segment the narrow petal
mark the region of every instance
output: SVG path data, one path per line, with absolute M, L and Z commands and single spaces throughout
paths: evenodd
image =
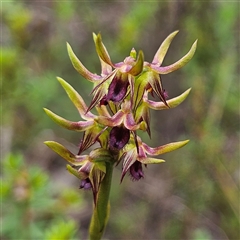
M 99 136 L 102 132 L 102 128 L 99 128 L 101 127 L 95 125 L 94 127 L 85 131 L 81 142 L 80 147 L 78 154 L 78 155 L 82 153 L 82 152 L 86 150 L 91 146 L 97 141 Z
M 135 111 L 142 100 L 143 95 L 147 85 L 148 85 L 148 71 L 143 73 L 137 78 L 135 78 L 134 87 L 133 104 L 134 102 L 134 109 Z
M 81 179 L 81 180 L 86 178 L 86 175 L 82 172 L 80 172 L 76 169 L 71 166 L 72 165 L 67 164 L 67 166 L 66 167 L 69 172 L 78 178 Z
M 74 68 L 86 79 L 92 82 L 98 81 L 102 80 L 102 77 L 92 73 L 84 67 L 84 66 L 74 53 L 70 45 L 67 42 L 67 48 L 69 56 Z
M 155 73 L 157 72 L 152 71 L 148 71 L 147 73 L 148 81 L 151 86 L 153 90 L 156 94 L 167 107 L 167 104 L 164 93 L 164 89 L 163 91 L 161 80 L 159 74 Z
M 102 42 L 101 36 L 100 34 L 96 35 L 97 34 L 93 33 L 93 38 L 95 43 L 96 49 L 98 55 L 103 61 L 109 65 L 113 66 L 113 64 L 112 63 L 109 55 L 106 48 Z
M 81 156 L 75 155 L 62 145 L 56 142 L 52 141 L 45 141 L 44 143 L 50 148 L 67 161 L 72 164 L 76 166 L 80 166 L 84 164 L 89 158 L 88 155 L 83 155 Z
M 57 77 L 57 79 L 60 83 L 68 95 L 68 96 L 75 106 L 78 109 L 79 113 L 83 119 L 87 120 L 95 118 L 93 117 L 95 116 L 91 113 L 90 112 L 86 113 L 87 111 L 87 107 L 83 99 L 75 89 L 69 84 L 64 80 L 61 78 Z
M 135 83 L 134 79 L 135 80 L 133 76 L 129 74 L 128 75 L 128 79 L 130 87 L 130 95 L 131 109 L 133 108 L 133 104 L 134 90 L 134 81 Z
M 162 159 L 152 158 L 148 158 L 150 157 L 146 158 L 139 158 L 139 161 L 143 164 L 156 164 L 165 162 L 166 161 Z
M 129 113 L 125 115 L 124 122 L 124 126 L 128 129 L 132 131 L 134 131 L 140 128 L 140 124 L 136 124 L 136 122 L 135 121 L 132 113 Z
M 153 64 L 157 64 L 158 66 L 162 66 L 161 65 L 165 56 L 172 41 L 176 35 L 179 31 L 177 31 L 179 30 L 175 31 L 168 36 L 163 42 L 160 46 L 153 59 Z
M 135 76 L 139 75 L 142 71 L 143 70 L 144 56 L 143 52 L 140 49 L 138 56 L 138 57 L 135 64 L 128 73 L 134 76 Z
M 93 98 L 89 106 L 86 111 L 87 114 L 91 112 L 88 112 L 93 108 L 98 104 L 99 104 L 102 98 L 106 95 L 107 91 L 107 88 L 106 90 L 103 86 L 99 88 L 98 88 L 95 93 L 94 92 Z
M 135 119 L 136 118 L 137 123 L 141 121 L 141 119 L 146 122 L 146 126 L 147 128 L 146 130 L 150 137 L 151 138 L 150 121 L 150 113 L 148 105 L 144 102 L 137 108 Z
M 94 120 L 85 121 L 73 122 L 65 119 L 61 117 L 49 110 L 45 108 L 44 109 L 44 110 L 48 116 L 58 124 L 63 127 L 70 130 L 77 131 L 84 131 L 86 130 L 93 125 L 94 121 Z
M 149 147 L 147 144 L 143 143 L 143 146 L 146 151 L 148 155 L 153 156 L 162 154 L 173 151 L 182 147 L 186 145 L 189 141 L 190 140 L 184 140 L 186 141 L 182 141 L 170 143 L 165 145 L 154 148 Z
M 187 54 L 178 61 L 175 63 L 171 65 L 163 67 L 158 67 L 158 66 L 154 64 L 150 64 L 151 68 L 155 71 L 160 74 L 167 74 L 171 72 L 175 71 L 184 66 L 190 61 L 194 54 L 197 46 L 197 40 L 196 40 Z
M 148 100 L 146 96 L 143 97 L 144 101 L 149 108 L 156 110 L 162 110 L 172 108 L 176 107 L 180 104 L 186 99 L 189 94 L 191 90 L 191 88 L 190 88 L 183 93 L 177 97 L 170 99 L 166 101 L 169 107 L 168 107 L 162 102 L 157 102 L 149 100 Z
M 121 159 L 123 159 L 123 165 L 122 174 L 120 182 L 122 182 L 122 181 L 128 170 L 132 165 L 136 161 L 137 157 L 136 149 L 135 148 L 126 152 L 122 155 Z
M 112 127 L 120 125 L 123 120 L 124 113 L 121 110 L 117 112 L 114 116 L 110 117 L 108 117 L 100 116 L 95 119 L 98 123 L 106 126 Z

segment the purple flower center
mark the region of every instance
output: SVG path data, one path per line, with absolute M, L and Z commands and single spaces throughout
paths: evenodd
M 110 100 L 114 102 L 119 102 L 126 96 L 127 90 L 129 83 L 127 80 L 120 77 L 115 76 L 111 83 L 109 87 L 107 97 L 106 95 L 106 100 Z
M 110 133 L 110 137 L 109 142 L 110 148 L 115 149 L 119 149 L 119 150 L 123 148 L 128 142 L 130 137 L 130 131 L 127 129 L 123 127 L 121 127 L 115 126 L 117 127 L 113 127 Z
M 83 189 L 88 190 L 92 188 L 92 186 L 89 178 L 88 178 L 81 180 L 80 189 Z
M 144 174 L 142 169 L 142 165 L 139 161 L 135 161 L 130 167 L 130 174 L 132 178 L 132 180 L 136 180 L 137 181 L 141 179 L 142 178 L 144 178 Z

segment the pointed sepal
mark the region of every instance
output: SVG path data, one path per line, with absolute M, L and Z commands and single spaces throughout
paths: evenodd
M 91 112 L 86 113 L 88 108 L 87 107 L 83 99 L 77 91 L 69 84 L 66 81 L 59 77 L 57 77 L 57 79 L 62 86 L 66 92 L 68 96 L 75 106 L 79 112 L 82 118 L 86 120 L 94 118 L 94 115 L 90 113 Z
M 128 73 L 134 76 L 135 76 L 139 75 L 142 71 L 143 70 L 144 56 L 143 52 L 140 50 L 135 64 L 130 70 Z
M 168 36 L 163 42 L 160 46 L 153 59 L 153 64 L 157 64 L 158 66 L 162 66 L 161 65 L 165 56 L 172 41 L 176 35 L 179 31 L 177 31 L 179 30 L 175 31 Z
M 80 166 L 84 164 L 85 162 L 89 160 L 89 159 L 88 155 L 84 155 L 78 156 L 80 155 L 75 155 L 70 151 L 62 145 L 54 141 L 45 141 L 44 143 L 55 152 L 67 161 L 72 164 L 76 166 Z
M 149 147 L 147 144 L 143 143 L 142 143 L 145 150 L 148 155 L 153 156 L 154 156 L 167 153 L 173 151 L 182 147 L 186 145 L 189 141 L 190 140 L 187 140 L 183 141 L 175 142 L 164 145 L 154 148 Z
M 164 67 L 160 67 L 155 64 L 151 64 L 151 68 L 155 71 L 160 74 L 167 74 L 171 72 L 175 71 L 181 68 L 187 64 L 192 58 L 196 50 L 197 44 L 197 39 L 193 44 L 191 48 L 187 54 L 179 60 L 173 64 Z
M 98 81 L 103 79 L 102 78 L 102 77 L 92 73 L 87 69 L 85 67 L 77 57 L 73 51 L 69 43 L 67 43 L 67 48 L 68 54 L 73 66 L 77 71 L 77 72 L 81 75 L 86 79 L 92 82 Z
M 106 63 L 111 66 L 113 66 L 112 62 L 111 61 L 110 57 L 107 50 L 102 41 L 101 35 L 100 34 L 96 35 L 97 34 L 93 33 L 93 37 L 95 44 L 96 50 L 99 57 Z
M 45 108 L 44 109 L 44 110 L 49 117 L 58 124 L 63 127 L 69 130 L 78 131 L 84 131 L 88 129 L 94 124 L 94 120 L 84 121 L 73 122 L 65 119 L 66 118 L 63 118 L 49 110 Z
M 185 92 L 178 96 L 174 98 L 170 99 L 166 101 L 167 105 L 167 107 L 165 103 L 161 102 L 157 102 L 150 100 L 147 99 L 147 94 L 145 94 L 143 98 L 144 104 L 148 105 L 146 106 L 148 107 L 155 110 L 162 110 L 171 108 L 175 108 L 176 107 L 180 104 L 186 99 L 189 94 L 191 90 L 191 88 L 190 88 L 185 91 Z

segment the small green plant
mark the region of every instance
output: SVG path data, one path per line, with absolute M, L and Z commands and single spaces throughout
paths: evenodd
M 2 222 L 0 236 L 1 239 L 44 239 L 48 240 L 55 239 L 72 239 L 76 238 L 76 232 L 77 225 L 75 221 L 66 218 L 66 212 L 73 211 L 77 208 L 79 209 L 79 204 L 83 202 L 78 193 L 72 189 L 58 190 L 50 184 L 49 177 L 41 168 L 32 165 L 30 166 L 26 163 L 24 157 L 20 154 L 10 154 L 3 159 L 2 164 L 4 170 L 3 175 L 4 182 L 1 178 L 1 191 Z
M 191 89 L 189 89 L 179 96 L 169 100 L 167 92 L 163 89 L 160 76 L 164 74 L 170 73 L 184 66 L 193 57 L 197 44 L 197 40 L 192 46 L 188 53 L 182 58 L 174 64 L 167 66 L 161 66 L 171 42 L 179 31 L 175 31 L 166 38 L 156 53 L 152 62 L 148 62 L 144 61 L 144 55 L 142 51 L 137 52 L 133 48 L 129 56 L 124 59 L 123 62 L 113 63 L 102 41 L 100 34 L 93 34 L 96 49 L 102 67 L 100 75 L 88 71 L 76 56 L 68 43 L 67 46 L 69 56 L 74 67 L 84 78 L 93 83 L 92 100 L 88 107 L 82 97 L 66 81 L 61 78 L 57 78 L 60 83 L 77 109 L 81 117 L 84 121 L 73 122 L 65 119 L 45 108 L 46 114 L 62 127 L 75 131 L 84 132 L 77 154 L 72 153 L 62 145 L 56 142 L 46 140 L 45 144 L 71 164 L 66 166 L 70 173 L 71 173 L 81 180 L 80 188 L 93 190 L 94 209 L 89 229 L 89 233 L 90 239 L 101 239 L 108 220 L 109 212 L 109 197 L 113 167 L 118 164 L 122 163 L 122 173 L 120 181 L 122 181 L 128 171 L 133 180 L 139 180 L 144 177 L 143 165 L 152 164 L 163 163 L 165 161 L 154 157 L 180 148 L 187 144 L 189 140 L 171 143 L 161 146 L 153 148 L 144 143 L 137 132 L 140 130 L 146 132 L 151 136 L 150 117 L 150 109 L 159 110 L 174 108 L 184 101 Z M 86 154 L 85 151 L 91 147 L 94 143 L 100 143 L 98 147 Z M 158 98 L 158 101 L 149 100 L 149 94 Z M 90 112 L 94 107 L 96 110 L 97 114 Z

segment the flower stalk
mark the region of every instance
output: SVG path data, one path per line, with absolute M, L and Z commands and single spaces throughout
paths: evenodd
M 165 162 L 165 160 L 154 157 L 162 154 L 175 150 L 184 146 L 190 141 L 188 140 L 170 143 L 156 147 L 151 147 L 144 143 L 138 135 L 138 131 L 144 131 L 151 137 L 151 129 L 150 110 L 167 110 L 176 107 L 186 99 L 191 89 L 189 89 L 180 95 L 168 100 L 168 95 L 162 85 L 161 75 L 170 73 L 182 67 L 188 63 L 193 56 L 197 45 L 197 41 L 195 41 L 188 53 L 175 63 L 168 66 L 162 66 L 163 60 L 172 41 L 179 31 L 175 31 L 166 38 L 157 51 L 151 63 L 144 60 L 144 55 L 141 50 L 137 53 L 134 48 L 131 50 L 130 55 L 121 62 L 113 63 L 107 50 L 102 41 L 101 35 L 93 34 L 93 38 L 102 69 L 100 74 L 91 73 L 82 63 L 77 57 L 67 42 L 67 48 L 69 56 L 74 68 L 87 80 L 93 83 L 92 100 L 88 107 L 81 96 L 71 85 L 61 78 L 57 79 L 77 109 L 82 120 L 75 122 L 66 119 L 45 108 L 43 109 L 49 117 L 58 124 L 66 129 L 78 132 L 83 132 L 83 137 L 79 145 L 77 153 L 73 153 L 59 143 L 52 141 L 46 141 L 45 144 L 68 162 L 67 170 L 80 180 L 80 189 L 91 189 L 93 194 L 94 207 L 89 230 L 89 239 L 94 240 L 101 239 L 107 223 L 110 210 L 110 204 L 109 199 L 112 177 L 114 167 L 122 162 L 122 173 L 120 181 L 121 183 L 128 172 L 133 181 L 137 181 L 145 177 L 144 168 L 149 164 L 157 164 Z M 87 150 L 97 142 L 98 146 L 86 154 Z M 96 109 L 97 115 L 90 112 L 94 107 Z M 158 99 L 149 100 L 149 94 Z
M 92 216 L 89 229 L 89 236 L 90 240 L 97 240 L 101 239 L 108 221 L 109 216 L 110 212 L 110 205 L 109 198 L 111 186 L 112 179 L 113 165 L 112 163 L 107 163 L 106 166 L 106 174 L 100 186 L 97 199 Z

